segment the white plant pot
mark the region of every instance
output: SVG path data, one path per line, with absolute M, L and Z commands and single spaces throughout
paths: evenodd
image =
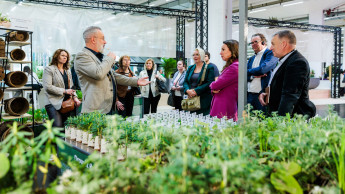
M 99 136 L 96 136 L 95 138 L 95 142 L 94 149 L 96 150 L 100 150 L 100 147 Z
M 70 127 L 70 135 L 71 133 L 70 138 L 71 140 L 75 140 L 76 138 L 76 130 L 73 126 L 71 129 Z
M 101 153 L 106 153 L 107 151 L 107 143 L 105 139 L 103 138 L 102 137 L 101 144 Z
M 69 138 L 70 136 L 70 129 L 72 129 L 68 126 L 66 126 L 65 129 L 65 138 Z
M 88 133 L 87 132 L 83 132 L 82 135 L 82 144 L 83 144 L 87 145 L 88 143 Z
M 88 146 L 90 147 L 94 147 L 94 140 L 92 136 L 92 134 L 88 134 L 89 138 L 88 136 Z
M 77 131 L 77 135 L 76 140 L 78 142 L 82 142 L 82 131 L 78 129 Z

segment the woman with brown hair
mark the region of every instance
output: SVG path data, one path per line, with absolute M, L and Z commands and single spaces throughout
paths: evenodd
M 118 114 L 122 116 L 123 117 L 127 117 L 132 116 L 132 112 L 134 103 L 134 95 L 131 86 L 117 85 L 117 92 L 116 105 L 118 112 Z M 130 57 L 126 55 L 120 57 L 119 62 L 119 68 L 115 72 L 128 77 L 135 77 L 133 72 L 131 71 L 130 66 Z
M 166 79 L 158 72 L 157 74 L 157 67 L 153 60 L 154 59 L 147 59 L 144 66 L 144 70 L 140 72 L 139 77 L 139 78 L 148 77 L 149 77 L 149 81 L 151 81 L 151 83 L 145 86 L 141 86 L 141 93 L 144 98 L 144 114 L 149 114 L 150 112 L 150 106 L 151 108 L 151 113 L 155 113 L 157 112 L 157 108 L 161 95 L 158 89 L 157 79 L 162 80 L 160 81 L 166 82 Z
M 73 84 L 69 61 L 70 57 L 69 53 L 64 49 L 59 49 L 55 51 L 50 64 L 44 70 L 42 81 L 43 79 L 43 85 L 45 92 L 47 98 L 45 108 L 47 112 L 48 116 L 50 120 L 54 119 L 53 126 L 58 127 L 64 127 L 64 123 L 69 116 L 75 116 L 75 110 L 65 113 L 61 113 L 62 103 L 72 97 L 77 107 L 81 104 L 72 88 Z
M 223 60 L 226 61 L 226 65 L 224 66 L 220 76 L 216 81 L 212 82 L 210 86 L 213 96 L 211 107 L 210 116 L 217 116 L 219 119 L 225 116 L 229 119 L 234 119 L 232 120 L 237 121 L 237 112 L 238 90 L 238 41 L 234 40 L 228 40 L 223 42 L 220 54 Z

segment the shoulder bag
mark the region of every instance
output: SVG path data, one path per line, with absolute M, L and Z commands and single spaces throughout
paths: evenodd
M 162 81 L 158 78 L 156 78 L 156 80 L 158 87 L 159 92 L 164 93 L 168 93 L 167 86 L 166 88 L 165 82 Z M 156 70 L 156 74 L 157 76 L 157 72 Z
M 136 95 L 140 95 L 141 93 L 141 91 L 139 87 L 133 87 L 132 86 L 131 91 L 134 96 Z M 133 78 L 135 76 L 133 72 L 132 72 L 130 68 L 129 69 L 129 70 Z
M 195 96 L 195 97 L 182 100 L 181 105 L 182 109 L 184 110 L 191 111 L 196 111 L 201 109 L 200 96 Z M 205 78 L 205 76 L 207 68 L 208 65 L 206 64 L 204 68 L 203 74 L 199 84 L 197 85 L 199 86 L 201 85 Z
M 75 108 L 75 103 L 73 98 L 73 94 L 69 96 L 71 97 L 70 98 L 62 102 L 61 109 L 60 108 L 60 113 L 67 113 L 74 110 Z M 70 80 L 68 77 L 68 88 L 70 88 Z

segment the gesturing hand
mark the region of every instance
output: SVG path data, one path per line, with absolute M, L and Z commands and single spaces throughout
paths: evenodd
M 148 83 L 152 83 L 146 79 L 150 78 L 148 77 L 142 77 L 144 78 L 139 78 L 137 82 L 138 86 L 144 86 L 150 84 Z
M 108 56 L 115 60 L 116 58 L 116 54 L 112 52 L 110 52 L 106 55 Z
M 220 92 L 220 90 L 211 90 L 213 91 L 211 92 L 216 94 Z

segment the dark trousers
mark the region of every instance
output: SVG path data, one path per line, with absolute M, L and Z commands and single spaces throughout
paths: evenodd
M 52 104 L 49 104 L 45 106 L 45 108 L 47 112 L 49 119 L 50 120 L 54 119 L 53 126 L 54 127 L 64 127 L 64 123 L 67 119 L 67 118 L 71 116 L 75 116 L 75 110 L 72 111 L 67 113 L 61 113 L 57 110 L 56 110 Z
M 264 112 L 265 112 L 265 107 L 263 107 L 259 101 L 258 97 L 259 97 L 260 94 L 258 93 L 254 93 L 248 92 L 247 95 L 247 103 L 251 104 L 252 107 L 253 105 L 253 109 L 251 110 L 260 110 Z
M 340 96 L 344 96 L 345 92 L 345 88 L 344 87 L 340 87 L 339 90 L 339 92 Z
M 127 92 L 126 96 L 124 98 L 120 97 L 118 97 L 119 101 L 124 105 L 124 110 L 122 111 L 123 110 L 118 110 L 118 114 L 125 118 L 126 117 L 132 116 L 133 107 L 134 103 L 134 97 L 132 93 L 133 92 Z
M 182 110 L 181 103 L 183 99 L 182 96 L 175 96 L 174 94 L 173 98 L 175 107 L 175 109 L 177 109 L 181 111 Z
M 150 106 L 151 108 L 151 113 L 155 113 L 157 112 L 157 108 L 159 100 L 160 100 L 161 96 L 160 93 L 158 96 L 154 97 L 153 96 L 151 90 L 149 93 L 149 98 L 144 98 L 144 114 L 149 114 L 150 112 Z

